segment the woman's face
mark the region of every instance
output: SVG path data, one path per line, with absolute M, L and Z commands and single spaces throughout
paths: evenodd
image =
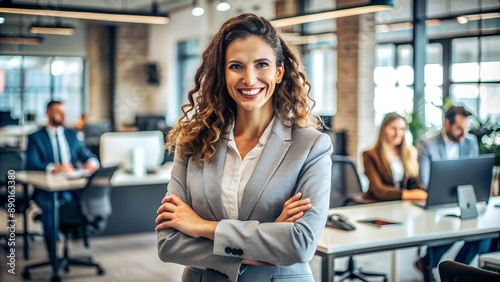
M 251 36 L 244 39 L 235 39 L 228 47 L 226 51 L 225 76 L 227 87 L 229 94 L 235 101 L 239 111 L 272 110 L 272 102 L 271 98 L 274 92 L 277 83 L 281 82 L 284 71 L 283 65 L 278 68 L 276 66 L 276 57 L 270 45 L 258 36 Z
M 388 145 L 392 147 L 398 146 L 403 142 L 404 136 L 406 129 L 406 121 L 401 118 L 397 118 L 385 126 L 384 131 L 385 137 Z

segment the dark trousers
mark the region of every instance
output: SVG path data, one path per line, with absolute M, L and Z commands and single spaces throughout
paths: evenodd
M 484 239 L 482 240 L 466 242 L 464 244 L 456 256 L 455 261 L 468 265 L 474 258 L 478 254 L 483 254 L 488 252 L 491 244 L 492 239 Z M 432 268 L 437 267 L 442 257 L 454 244 L 448 244 L 446 245 L 432 247 L 428 247 L 426 255 L 422 259 L 424 263 Z
M 42 223 L 44 232 L 44 238 L 48 256 L 50 258 L 52 257 L 51 254 L 53 247 L 56 243 L 58 234 L 54 234 L 54 224 L 55 224 L 53 216 L 55 208 L 59 208 L 60 205 L 65 202 L 70 202 L 75 200 L 78 198 L 78 194 L 74 192 L 64 191 L 58 192 L 58 198 L 55 203 L 53 197 L 53 192 L 49 192 L 41 189 L 36 188 L 33 195 L 33 200 L 35 201 L 42 211 L 41 218 Z

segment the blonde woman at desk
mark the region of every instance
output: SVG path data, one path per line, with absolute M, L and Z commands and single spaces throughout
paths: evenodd
M 363 152 L 363 158 L 365 174 L 369 180 L 369 188 L 363 197 L 379 201 L 400 200 L 427 200 L 427 194 L 418 177 L 419 170 L 417 158 L 417 154 L 415 148 L 406 144 L 405 133 L 407 126 L 407 122 L 403 117 L 396 113 L 388 113 L 385 116 L 380 127 L 378 137 L 374 146 L 370 149 Z
M 186 265 L 181 281 L 269 281 L 273 280 L 314 282 L 308 262 L 312 259 L 326 222 L 329 204 L 332 144 L 328 136 L 317 130 L 318 124 L 311 124 L 309 86 L 299 58 L 267 19 L 251 14 L 242 14 L 225 22 L 209 43 L 202 57 L 202 63 L 195 76 L 195 86 L 189 93 L 189 104 L 183 106 L 183 116 L 169 134 L 167 147 L 171 148 L 176 144 L 174 164 L 167 194 L 158 210 L 157 225 L 158 256 L 164 261 Z

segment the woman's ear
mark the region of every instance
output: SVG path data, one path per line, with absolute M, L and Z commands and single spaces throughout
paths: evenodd
M 282 80 L 284 75 L 284 65 L 282 64 L 281 63 L 280 67 L 277 68 L 276 78 L 276 82 L 277 84 L 281 83 Z

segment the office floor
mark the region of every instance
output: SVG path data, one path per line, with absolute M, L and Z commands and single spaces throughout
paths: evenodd
M 78 282 L 90 281 L 95 282 L 116 282 L 120 281 L 131 282 L 137 281 L 162 282 L 179 282 L 182 274 L 183 266 L 162 262 L 158 259 L 156 251 L 156 236 L 154 232 L 130 235 L 97 237 L 90 239 L 90 250 L 85 249 L 80 241 L 70 242 L 71 255 L 79 255 L 92 254 L 95 260 L 105 268 L 106 272 L 104 276 L 96 276 L 95 270 L 86 268 L 72 268 L 70 273 L 62 275 L 63 281 Z M 22 257 L 22 238 L 18 237 L 16 241 L 16 275 L 7 272 L 7 256 L 2 245 L 0 260 L 0 281 L 12 282 L 23 281 L 20 275 L 24 265 L 41 261 L 46 258 L 42 238 L 38 237 L 30 243 L 30 260 L 26 261 Z M 413 267 L 417 252 L 416 248 L 407 248 L 396 252 L 398 274 L 396 279 L 388 279 L 392 281 L 402 281 L 406 282 L 421 281 L 420 276 Z M 384 272 L 390 275 L 391 271 L 392 251 L 371 254 L 354 257 L 357 265 L 368 271 Z M 46 267 L 31 271 L 33 282 L 47 281 L 50 276 L 50 269 Z M 314 257 L 310 264 L 317 282 L 321 267 L 319 257 Z M 336 269 L 345 269 L 347 259 L 337 259 L 336 264 Z M 30 230 L 40 230 L 40 224 L 30 222 Z M 450 252 L 447 257 L 456 252 L 461 245 L 457 244 Z M 0 213 L 0 222 L 5 222 L 6 218 L 5 213 Z M 5 233 L 6 227 L 1 224 L 0 232 Z M 20 218 L 16 226 L 23 226 Z

